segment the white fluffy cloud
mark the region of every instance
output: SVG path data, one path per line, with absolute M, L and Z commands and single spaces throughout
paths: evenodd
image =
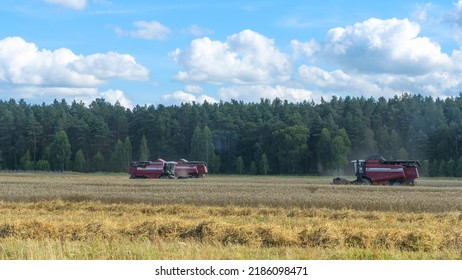
M 163 95 L 162 100 L 168 103 L 190 103 L 194 102 L 200 104 L 202 104 L 205 100 L 209 103 L 217 103 L 216 99 L 210 96 L 203 94 L 204 90 L 201 86 L 195 85 L 186 85 L 183 90 L 172 92 L 174 93 Z
M 145 21 L 134 21 L 133 26 L 137 29 L 129 31 L 123 30 L 122 28 L 117 26 L 113 27 L 116 33 L 120 36 L 128 36 L 140 39 L 151 40 L 157 40 L 161 41 L 166 40 L 171 31 L 168 27 L 155 20 L 149 21 L 151 22 Z
M 280 51 L 273 40 L 251 30 L 246 30 L 230 36 L 224 41 L 214 41 L 207 37 L 193 40 L 189 49 L 183 50 L 177 49 L 169 55 L 183 68 L 174 77 L 177 81 L 223 85 L 217 91 L 219 98 L 223 100 L 233 99 L 251 101 L 257 101 L 261 98 L 279 98 L 293 101 L 318 100 L 322 96 L 340 95 L 388 97 L 406 92 L 437 96 L 451 95 L 459 91 L 462 84 L 462 50 L 453 51 L 452 55 L 442 52 L 440 45 L 429 38 L 420 35 L 420 25 L 407 19 L 382 19 L 372 18 L 349 26 L 333 28 L 327 32 L 325 42 L 291 40 L 292 54 L 287 54 Z M 167 96 L 181 100 L 195 100 L 196 95 L 186 90 Z M 299 61 L 305 62 L 298 66 L 297 72 L 293 73 L 293 66 Z
M 329 30 L 324 48 L 325 55 L 333 62 L 347 69 L 368 73 L 372 72 L 397 74 L 416 75 L 425 74 L 438 69 L 444 69 L 449 66 L 450 60 L 447 54 L 441 52 L 441 47 L 436 43 L 425 37 L 419 37 L 420 27 L 417 23 L 412 22 L 407 19 L 400 20 L 395 18 L 385 20 L 372 18 L 365 21 L 344 28 L 340 27 Z
M 271 100 L 278 98 L 295 102 L 302 102 L 306 100 L 311 100 L 317 98 L 312 91 L 301 88 L 291 88 L 279 85 L 275 86 L 263 85 L 251 85 L 247 86 L 238 86 L 226 87 L 220 88 L 218 92 L 221 99 L 226 100 L 234 99 L 237 100 L 244 100 L 248 101 L 257 102 L 261 99 L 266 99 L 267 98 Z
M 292 40 L 291 43 L 292 49 L 293 47 L 295 57 L 298 58 L 299 56 L 303 56 L 307 58 L 311 58 L 315 53 L 319 52 L 321 48 L 320 44 L 313 40 L 311 40 L 307 42 L 301 42 L 297 40 Z
M 132 24 L 137 28 L 137 30 L 128 32 L 129 35 L 136 38 L 151 40 L 165 40 L 170 32 L 170 29 L 157 21 L 154 20 L 149 22 L 145 21 L 137 21 Z
M 138 80 L 144 80 L 148 78 L 149 72 L 146 68 L 136 62 L 133 56 L 111 52 L 105 54 L 77 55 L 70 50 L 65 48 L 54 50 L 39 50 L 35 44 L 27 42 L 19 37 L 8 37 L 0 40 L 0 92 L 10 91 L 12 93 L 26 95 L 41 94 L 74 96 L 79 94 L 89 96 L 95 95 L 98 91 L 98 86 L 104 84 L 109 79 Z
M 185 91 L 188 92 L 195 94 L 198 94 L 203 92 L 204 90 L 203 88 L 197 85 L 186 85 L 185 87 Z
M 87 0 L 45 0 L 45 2 L 52 4 L 59 5 L 68 8 L 73 9 L 80 10 L 84 9 L 87 5 Z
M 388 82 L 389 83 L 383 75 L 348 74 L 341 70 L 327 71 L 313 66 L 301 65 L 298 72 L 300 78 L 303 83 L 321 93 L 325 96 L 332 95 L 372 96 L 386 96 L 390 97 L 397 93 L 389 88 Z
M 40 51 L 35 44 L 27 42 L 19 37 L 9 37 L 4 39 L 0 40 L 0 83 L 7 83 L 15 85 L 53 86 L 62 87 L 93 87 L 104 83 L 107 79 L 114 78 L 133 80 L 145 79 L 148 77 L 149 71 L 144 67 L 138 64 L 132 56 L 110 52 L 105 54 L 94 54 L 86 56 L 74 54 L 71 50 L 63 48 L 53 51 L 44 49 Z
M 316 63 L 301 64 L 298 69 L 298 81 L 304 84 L 306 88 L 325 95 L 383 96 L 390 97 L 406 92 L 417 94 L 430 95 L 437 97 L 456 95 L 462 86 L 462 50 L 455 50 L 450 55 L 443 52 L 438 44 L 429 38 L 420 36 L 420 27 L 417 23 L 404 19 L 392 19 L 384 20 L 372 18 L 351 26 L 334 28 L 328 31 L 326 43 L 316 45 L 311 41 L 306 43 L 292 42 L 293 48 L 301 53 L 305 50 L 305 57 L 317 57 Z
M 176 80 L 188 82 L 201 82 L 215 84 L 233 83 L 236 84 L 268 84 L 280 81 L 287 81 L 290 77 L 291 67 L 291 63 L 287 55 L 278 50 L 273 40 L 251 30 L 245 30 L 239 33 L 229 36 L 225 42 L 218 41 L 214 41 L 206 37 L 191 41 L 190 49 L 186 50 L 177 49 L 169 55 L 184 69 L 174 77 Z
M 205 100 L 209 103 L 217 103 L 216 99 L 210 96 L 204 95 L 195 95 L 195 94 L 183 91 L 175 91 L 174 93 L 165 95 L 162 97 L 163 101 L 164 101 L 168 103 L 190 103 L 194 102 L 200 104 L 202 104 Z
M 148 74 L 148 70 L 144 67 L 138 64 L 133 56 L 125 54 L 121 54 L 113 52 L 111 52 L 104 54 L 94 54 L 86 56 L 81 56 L 70 65 L 70 68 L 81 74 L 88 74 L 101 79 L 117 78 L 131 80 L 145 79 Z
M 197 36 L 202 36 L 215 33 L 213 31 L 213 30 L 206 28 L 201 27 L 197 25 L 191 25 L 189 28 L 183 29 L 182 33 L 187 34 L 189 34 Z
M 99 95 L 107 101 L 113 104 L 117 103 L 118 101 L 121 106 L 128 108 L 132 108 L 134 107 L 132 102 L 126 97 L 123 91 L 110 89 L 110 90 L 103 92 L 102 91 Z

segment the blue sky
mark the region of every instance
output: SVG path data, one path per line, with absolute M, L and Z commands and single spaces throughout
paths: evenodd
M 462 90 L 462 0 L 422 2 L 410 1 L 332 1 L 152 1 L 77 0 L 20 0 L 3 2 L 0 9 L 0 100 L 23 99 L 30 103 L 49 103 L 56 99 L 76 100 L 88 103 L 97 98 L 104 98 L 113 104 L 117 101 L 129 108 L 138 105 L 179 104 L 183 102 L 214 102 L 236 100 L 247 102 L 257 102 L 262 98 L 281 98 L 294 102 L 328 100 L 334 95 L 339 96 L 391 97 L 406 92 L 436 97 L 457 96 Z

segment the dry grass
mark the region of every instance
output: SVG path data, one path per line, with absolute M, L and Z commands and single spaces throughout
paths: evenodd
M 419 186 L 410 187 L 406 186 L 397 187 L 383 186 L 339 186 L 331 184 L 331 178 L 307 177 L 278 177 L 224 176 L 185 180 L 129 180 L 125 174 L 112 176 L 69 174 L 32 174 L 22 173 L 16 174 L 0 173 L 0 201 L 33 202 L 45 200 L 82 201 L 95 201 L 107 203 L 140 203 L 156 205 L 163 204 L 181 204 L 211 206 L 245 206 L 258 207 L 262 206 L 279 207 L 346 209 L 369 211 L 418 212 L 435 212 L 462 211 L 462 182 L 454 180 L 418 180 Z
M 419 180 L 420 187 L 396 187 L 332 186 L 328 178 L 294 177 L 212 177 L 194 180 L 130 180 L 125 176 L 98 176 L 63 174 L 0 174 L 0 259 L 458 259 L 462 258 L 462 184 L 458 181 L 435 181 Z

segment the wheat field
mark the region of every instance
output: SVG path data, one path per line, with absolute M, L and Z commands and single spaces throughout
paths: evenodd
M 409 187 L 369 186 L 332 186 L 330 178 L 310 177 L 286 177 L 222 176 L 185 180 L 131 180 L 124 174 L 107 175 L 103 174 L 90 175 L 58 173 L 0 173 L 0 259 L 260 259 L 462 259 L 462 182 L 455 180 L 418 180 L 419 186 Z

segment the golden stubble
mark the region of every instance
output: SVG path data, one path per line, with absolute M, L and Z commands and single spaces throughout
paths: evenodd
M 459 259 L 462 251 L 462 216 L 457 199 L 461 188 L 457 181 L 423 180 L 423 187 L 394 187 L 332 186 L 327 178 L 307 177 L 212 177 L 190 180 L 130 180 L 123 176 L 64 174 L 0 174 L 0 205 L 0 259 Z

